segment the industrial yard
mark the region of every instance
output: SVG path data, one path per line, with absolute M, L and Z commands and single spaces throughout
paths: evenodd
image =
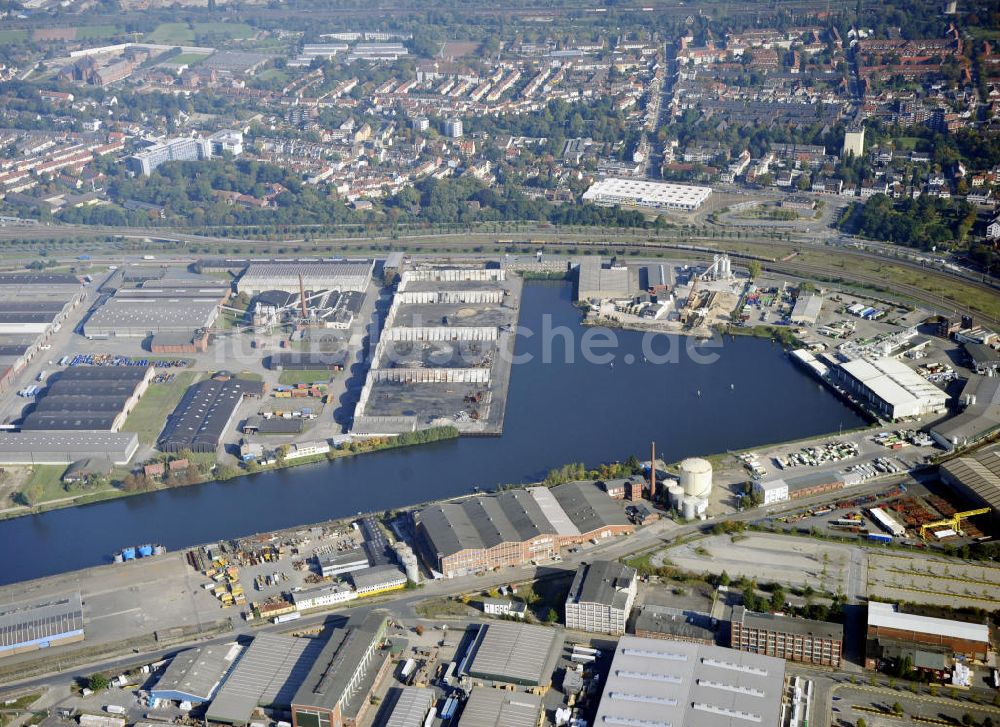
M 513 344 L 512 328 L 517 324 L 521 284 L 520 278 L 508 277 L 504 269 L 424 265 L 403 272 L 357 405 L 351 432 L 358 435 L 386 435 L 438 426 L 454 426 L 462 434 L 498 434 L 502 431 Z

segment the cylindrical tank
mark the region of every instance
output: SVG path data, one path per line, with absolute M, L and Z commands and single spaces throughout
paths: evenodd
M 712 481 L 712 466 L 707 460 L 700 458 L 687 458 L 679 464 L 680 478 L 680 483 L 686 495 L 704 498 L 708 497 L 711 491 Z
M 672 484 L 667 487 L 668 506 L 673 509 L 680 509 L 682 500 L 683 500 L 685 494 L 683 488 L 678 484 Z
M 402 561 L 407 579 L 415 583 L 420 583 L 420 575 L 418 562 L 416 556 L 411 552 L 406 555 Z
M 681 506 L 681 513 L 684 518 L 688 520 L 696 519 L 697 514 L 697 510 L 700 499 L 690 495 L 688 495 L 683 498 Z

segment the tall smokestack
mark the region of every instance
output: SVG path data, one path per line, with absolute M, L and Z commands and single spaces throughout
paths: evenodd
M 651 468 L 650 475 L 650 501 L 654 500 L 656 493 L 656 471 L 655 467 L 656 459 L 655 440 L 651 444 L 651 459 L 650 464 Z
M 301 272 L 298 277 L 299 278 L 300 296 L 300 300 L 302 316 L 303 320 L 304 320 L 308 317 L 303 278 Z

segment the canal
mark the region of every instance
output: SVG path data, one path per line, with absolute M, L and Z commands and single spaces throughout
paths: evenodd
M 503 436 L 462 439 L 366 455 L 219 482 L 155 492 L 0 522 L 0 539 L 5 555 L 0 585 L 100 564 L 124 546 L 154 541 L 174 550 L 191 545 L 468 493 L 474 485 L 487 490 L 499 484 L 538 481 L 552 467 L 579 460 L 590 466 L 635 454 L 645 459 L 652 439 L 665 461 L 823 434 L 864 425 L 864 420 L 792 363 L 776 343 L 748 337 L 731 338 L 714 347 L 700 347 L 693 355 L 684 351 L 688 338 L 658 336 L 651 343 L 638 332 L 614 331 L 618 345 L 609 349 L 596 334 L 590 350 L 614 361 L 588 362 L 582 354 L 581 340 L 586 332 L 573 305 L 569 283 L 526 283 L 519 324 L 533 333 L 517 337 L 517 358 L 531 359 L 513 367 Z

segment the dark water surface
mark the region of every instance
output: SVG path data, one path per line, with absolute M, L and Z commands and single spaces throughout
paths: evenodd
M 196 544 L 468 493 L 474 485 L 487 489 L 499 484 L 540 480 L 549 468 L 580 460 L 589 465 L 624 458 L 633 453 L 646 460 L 650 441 L 656 440 L 659 454 L 667 461 L 805 437 L 860 426 L 865 421 L 791 362 L 777 344 L 745 337 L 726 340 L 720 347 L 704 350 L 719 357 L 713 364 L 699 364 L 681 350 L 676 362 L 657 365 L 643 359 L 642 334 L 616 330 L 615 365 L 585 362 L 578 342 L 585 330 L 571 301 L 571 286 L 564 283 L 528 283 L 524 287 L 520 323 L 536 333 L 517 340 L 517 356 L 531 355 L 532 362 L 513 366 L 504 431 L 502 437 L 468 438 L 379 453 L 230 480 L 140 495 L 0 522 L 0 583 L 8 583 L 109 562 L 111 554 L 124 546 L 154 542 L 173 550 Z M 555 363 L 542 363 L 544 315 L 551 314 L 551 328 L 565 326 L 578 341 L 569 364 L 563 337 L 550 346 Z M 650 351 L 663 355 L 669 344 L 683 349 L 688 339 L 659 336 Z

